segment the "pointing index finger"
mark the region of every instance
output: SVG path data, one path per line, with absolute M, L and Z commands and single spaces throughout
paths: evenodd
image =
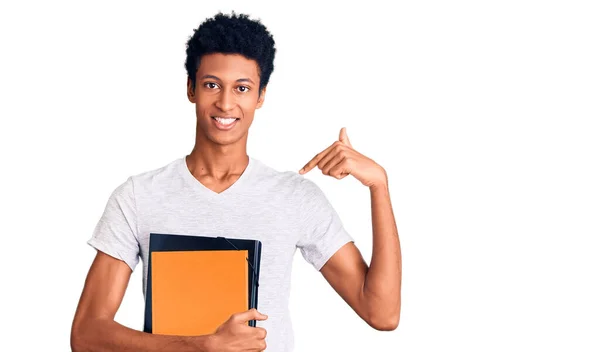
M 301 173 L 299 174 L 304 174 L 308 172 L 317 165 L 320 160 L 323 156 L 320 154 L 318 154 L 312 159 L 299 171 Z
M 304 174 L 308 172 L 314 168 L 324 156 L 328 153 L 331 148 L 335 146 L 335 143 L 334 143 L 326 149 L 319 153 L 308 162 L 299 172 L 300 174 Z

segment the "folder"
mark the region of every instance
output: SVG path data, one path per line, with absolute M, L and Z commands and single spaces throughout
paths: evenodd
M 145 310 L 144 331 L 149 333 L 170 335 L 193 336 L 213 333 L 217 327 L 226 321 L 232 314 L 258 307 L 258 286 L 262 243 L 258 240 L 221 237 L 214 237 L 151 233 L 150 238 Z M 248 325 L 255 327 L 257 321 L 251 320 Z

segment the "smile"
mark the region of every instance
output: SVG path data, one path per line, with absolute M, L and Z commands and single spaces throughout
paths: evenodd
M 232 128 L 236 123 L 239 119 L 240 118 L 228 117 L 221 117 L 213 116 L 211 117 L 215 124 L 215 125 L 218 129 L 223 130 L 228 130 Z

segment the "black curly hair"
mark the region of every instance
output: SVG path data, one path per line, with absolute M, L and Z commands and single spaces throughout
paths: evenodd
M 196 79 L 196 73 L 203 55 L 212 53 L 239 54 L 258 63 L 260 81 L 259 92 L 266 86 L 274 69 L 275 45 L 274 39 L 265 26 L 258 20 L 251 20 L 248 15 L 242 14 L 236 15 L 234 11 L 230 16 L 220 12 L 213 17 L 209 18 L 199 25 L 187 42 L 185 67 L 192 84 L 192 88 L 195 89 Z

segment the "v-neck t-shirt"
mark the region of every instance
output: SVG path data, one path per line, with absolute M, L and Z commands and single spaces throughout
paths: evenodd
M 292 265 L 295 252 L 299 249 L 304 259 L 319 271 L 336 251 L 353 239 L 345 229 L 338 215 L 320 188 L 312 181 L 296 172 L 276 170 L 249 155 L 248 165 L 235 183 L 221 193 L 214 192 L 195 178 L 188 169 L 185 157 L 179 158 L 160 168 L 130 176 L 112 192 L 88 243 L 96 249 L 125 262 L 133 272 L 141 258 L 143 265 L 142 289 L 145 298 L 148 266 L 149 233 L 156 233 L 253 239 L 262 241 L 261 266 L 259 280 L 259 311 L 270 317 L 264 321 L 257 321 L 257 325 L 267 329 L 267 351 L 288 352 L 293 351 L 294 341 L 293 330 L 288 308 Z

